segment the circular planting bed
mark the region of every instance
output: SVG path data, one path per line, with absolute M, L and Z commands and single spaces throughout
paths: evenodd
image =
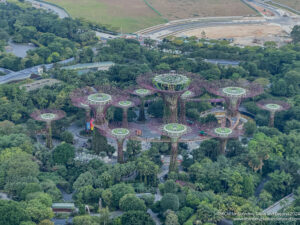
M 245 95 L 246 93 L 246 89 L 239 87 L 227 87 L 222 89 L 223 93 L 229 96 L 235 97 L 239 97 Z
M 153 79 L 153 83 L 158 89 L 162 90 L 181 91 L 187 89 L 190 83 L 190 80 L 187 76 L 179 74 L 162 74 L 155 76 Z
M 106 104 L 111 101 L 112 97 L 110 95 L 103 93 L 95 93 L 97 94 L 92 94 L 88 96 L 88 101 L 92 104 L 97 104 L 101 105 Z
M 150 94 L 150 91 L 147 89 L 138 89 L 134 91 L 134 93 L 141 96 L 145 96 Z
M 85 108 L 89 108 L 89 105 L 82 103 L 80 103 L 81 107 Z
M 45 113 L 40 115 L 41 119 L 46 120 L 52 120 L 56 118 L 56 114 L 52 113 Z
M 281 106 L 277 104 L 267 104 L 266 103 L 265 108 L 271 111 L 276 111 L 281 109 Z
M 117 103 L 119 104 L 118 105 L 122 107 L 130 107 L 134 104 L 130 101 L 121 101 Z
M 181 96 L 181 98 L 186 99 L 187 98 L 191 98 L 189 97 L 193 96 L 193 92 L 189 91 L 185 91 Z
M 112 130 L 111 133 L 112 135 L 119 139 L 125 138 L 130 132 L 128 129 L 122 128 L 116 128 Z
M 224 137 L 228 136 L 232 133 L 232 129 L 228 128 L 218 127 L 220 128 L 217 128 L 213 131 L 219 136 Z
M 175 135 L 179 136 L 183 134 L 187 131 L 187 127 L 185 125 L 181 124 L 173 123 L 168 124 L 164 125 L 163 130 L 166 133 L 171 136 L 177 136 Z

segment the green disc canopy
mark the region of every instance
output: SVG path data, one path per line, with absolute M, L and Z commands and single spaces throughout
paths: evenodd
M 221 137 L 225 137 L 229 136 L 232 132 L 232 129 L 224 127 L 220 127 L 218 128 L 217 128 L 214 130 L 215 134 L 216 134 Z
M 181 96 L 182 99 L 191 98 L 189 97 L 193 96 L 194 93 L 193 92 L 188 90 L 189 91 L 185 91 Z
M 270 110 L 271 111 L 276 111 L 281 109 L 281 106 L 279 104 L 275 104 L 269 103 L 271 104 L 267 104 L 265 105 L 266 109 Z
M 153 79 L 153 83 L 158 89 L 162 90 L 181 91 L 187 89 L 190 83 L 190 79 L 186 76 L 181 74 L 177 74 L 168 73 L 164 74 L 156 75 Z
M 112 129 L 111 134 L 118 139 L 124 139 L 128 134 L 129 136 L 130 132 L 128 129 L 122 128 L 114 128 L 116 129 Z
M 134 93 L 140 96 L 146 96 L 150 94 L 151 94 L 150 90 L 146 89 L 138 89 L 134 91 Z
M 118 102 L 118 105 L 122 107 L 131 107 L 133 104 L 133 102 L 129 101 L 122 101 Z
M 164 133 L 168 136 L 172 138 L 178 138 L 185 134 L 186 132 L 187 134 L 188 127 L 186 125 L 175 123 L 169 123 L 171 124 L 167 124 L 163 126 L 163 133 Z
M 222 89 L 223 93 L 229 96 L 236 97 L 240 97 L 246 94 L 246 89 L 239 87 L 226 87 Z
M 56 114 L 52 113 L 45 113 L 40 115 L 41 119 L 50 121 L 51 120 L 55 119 L 56 118 Z
M 90 103 L 91 104 L 100 105 L 104 105 L 110 102 L 112 98 L 111 95 L 103 93 L 94 93 L 96 94 L 92 94 L 88 96 L 88 100 Z

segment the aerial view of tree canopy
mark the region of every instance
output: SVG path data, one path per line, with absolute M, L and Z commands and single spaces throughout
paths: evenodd
M 234 46 L 227 40 L 216 40 L 192 37 L 167 37 L 159 41 L 146 38 L 125 38 L 121 37 L 99 39 L 94 30 L 96 25 L 81 19 L 65 18 L 61 19 L 53 13 L 34 8 L 30 4 L 19 1 L 8 1 L 0 5 L 0 79 L 12 73 L 37 66 L 44 69 L 41 73 L 17 81 L 0 83 L 0 225 L 48 225 L 61 223 L 79 225 L 144 225 L 163 224 L 170 225 L 217 224 L 226 220 L 239 224 L 255 224 L 242 219 L 257 217 L 268 222 L 260 224 L 284 224 L 275 213 L 286 213 L 283 217 L 291 220 L 291 224 L 295 224 L 300 208 L 300 39 L 299 26 L 295 26 L 290 35 L 291 41 L 279 47 L 271 44 L 263 46 Z M 10 43 L 33 46 L 24 57 L 19 57 L 8 51 Z M 54 84 L 42 85 L 47 78 L 57 80 Z M 230 64 L 212 63 L 208 60 L 235 62 Z M 38 87 L 30 89 L 25 87 L 36 82 Z M 66 65 L 60 62 L 71 58 Z

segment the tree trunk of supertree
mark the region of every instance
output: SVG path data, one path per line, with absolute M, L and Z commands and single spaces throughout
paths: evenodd
M 170 159 L 169 172 L 171 172 L 176 171 L 177 167 L 177 160 L 178 148 L 178 144 L 177 140 L 172 140 L 171 145 L 171 154 Z
M 47 132 L 46 137 L 46 147 L 50 149 L 52 149 L 53 145 L 52 140 L 52 132 L 51 121 L 49 122 L 47 122 L 46 125 Z
M 118 160 L 117 158 L 118 163 L 122 163 L 120 164 L 124 163 L 123 147 L 124 139 L 120 139 L 122 140 L 117 140 L 117 146 L 118 150 L 117 148 L 118 156 L 117 155 Z
M 146 120 L 145 115 L 145 106 L 144 108 L 145 103 L 145 99 L 144 97 L 140 97 L 141 101 L 141 103 L 139 109 L 139 114 L 138 121 L 144 121 Z
M 95 121 L 97 125 L 102 125 L 106 123 L 106 121 L 105 114 L 103 108 L 99 108 L 101 107 L 97 108 L 96 113 L 96 121 Z
M 227 101 L 225 102 L 228 104 L 228 108 L 227 113 L 228 111 L 228 116 L 232 117 L 236 117 L 237 115 L 239 105 L 240 101 L 240 99 L 232 98 L 231 98 Z
M 178 117 L 177 113 L 178 107 L 178 95 L 174 94 L 175 95 L 164 95 L 163 99 L 164 101 L 164 120 L 163 118 L 164 123 L 177 123 L 178 121 Z
M 179 98 L 180 106 L 180 122 L 183 124 L 187 123 L 186 122 L 186 101 L 183 99 Z
M 269 125 L 270 127 L 274 127 L 274 126 L 275 112 L 270 112 L 270 116 Z
M 228 141 L 228 139 L 220 139 L 221 147 L 221 154 L 224 155 L 225 155 L 226 146 Z
M 128 128 L 128 108 L 123 108 L 122 123 L 122 127 L 124 128 Z

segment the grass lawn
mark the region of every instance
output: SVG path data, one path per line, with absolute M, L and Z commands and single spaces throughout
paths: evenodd
M 79 18 L 81 17 L 91 21 L 100 23 L 108 25 L 115 30 L 126 32 L 133 32 L 141 29 L 159 24 L 166 21 L 158 15 L 145 4 L 143 0 L 132 0 L 128 1 L 124 0 L 47 0 L 47 1 L 58 5 L 66 9 L 69 14 L 73 17 Z
M 79 18 L 81 17 L 94 22 L 107 25 L 114 30 L 126 32 L 133 32 L 145 28 L 166 22 L 168 20 L 181 19 L 194 17 L 215 16 L 236 16 L 256 14 L 253 10 L 239 0 L 146 0 L 157 12 L 156 12 L 147 5 L 144 0 L 45 0 L 58 5 L 64 8 L 73 17 Z M 163 16 L 159 15 L 160 12 Z
M 186 18 L 197 17 L 205 17 L 226 16 L 243 16 L 253 14 L 258 14 L 240 0 L 147 0 L 151 5 L 162 14 L 162 16 L 170 20 L 182 19 Z
M 299 11 L 300 11 L 300 0 L 274 0 L 274 2 L 280 3 L 290 7 Z

